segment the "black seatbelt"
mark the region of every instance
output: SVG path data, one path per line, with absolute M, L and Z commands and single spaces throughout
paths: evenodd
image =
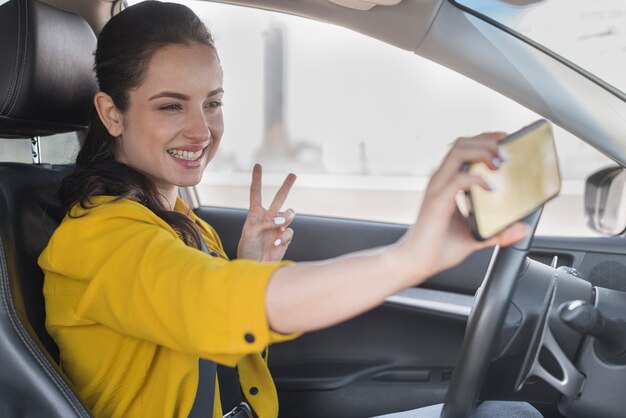
M 199 359 L 199 376 L 197 389 L 195 399 L 189 414 L 189 418 L 212 418 L 213 414 L 216 374 L 216 363 L 205 359 Z
M 217 365 L 217 372 L 220 389 L 220 399 L 223 411 L 226 412 L 232 410 L 244 400 L 242 395 L 238 372 L 236 368 L 232 368 L 225 366 Z

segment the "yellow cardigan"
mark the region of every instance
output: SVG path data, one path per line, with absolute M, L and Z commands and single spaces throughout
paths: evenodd
M 91 199 L 97 206 L 86 211 L 76 205 L 71 211 L 73 218 L 66 216 L 39 258 L 39 264 L 45 274 L 46 328 L 59 347 L 62 367 L 96 417 L 187 417 L 195 398 L 198 380 L 198 358 L 202 357 L 232 367 L 237 365 L 244 395 L 260 418 L 269 418 L 278 416 L 277 394 L 266 363 L 259 353 L 269 344 L 294 338 L 272 332 L 269 328 L 265 310 L 265 291 L 270 275 L 283 263 L 264 263 L 247 260 L 228 261 L 217 234 L 207 223 L 196 217 L 180 199 L 174 209 L 186 214 L 199 226 L 209 248 L 221 255 L 215 257 L 185 245 L 172 228 L 144 206 L 128 198 L 114 203 L 109 195 Z M 223 417 L 216 385 L 213 417 Z

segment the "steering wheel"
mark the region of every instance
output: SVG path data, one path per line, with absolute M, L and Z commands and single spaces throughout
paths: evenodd
M 480 291 L 475 301 L 468 324 L 458 364 L 450 382 L 440 418 L 468 418 L 475 406 L 486 375 L 489 364 L 494 355 L 503 323 L 513 296 L 520 271 L 527 256 L 542 209 L 540 207 L 523 219 L 530 227 L 531 232 L 522 240 L 508 247 L 495 249 Z

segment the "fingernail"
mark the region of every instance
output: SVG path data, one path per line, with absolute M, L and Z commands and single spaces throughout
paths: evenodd
M 281 225 L 285 224 L 286 220 L 286 218 L 284 217 L 276 217 L 272 219 L 276 225 Z
M 295 215 L 295 211 L 293 209 L 289 208 L 285 213 L 290 217 L 294 216 Z
M 282 241 L 279 239 L 278 239 L 274 241 L 274 246 L 278 246 L 280 245 Z
M 491 161 L 492 164 L 497 168 L 501 167 L 503 160 L 502 160 L 498 157 L 493 157 Z
M 487 182 L 486 184 L 488 188 L 491 191 L 493 191 L 497 188 L 491 183 Z
M 504 150 L 500 149 L 498 151 L 498 158 L 503 162 L 510 160 L 510 158 L 509 156 Z

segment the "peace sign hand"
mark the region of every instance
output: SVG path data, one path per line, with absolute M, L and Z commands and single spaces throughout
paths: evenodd
M 289 226 L 295 217 L 295 212 L 290 209 L 284 212 L 278 212 L 285 202 L 289 192 L 296 179 L 295 173 L 289 174 L 276 194 L 269 208 L 265 209 L 262 205 L 262 196 L 261 192 L 262 182 L 262 169 L 260 164 L 256 164 L 253 170 L 252 181 L 250 189 L 250 205 L 238 247 L 238 258 L 246 258 L 261 261 L 281 261 L 293 237 L 293 231 Z

